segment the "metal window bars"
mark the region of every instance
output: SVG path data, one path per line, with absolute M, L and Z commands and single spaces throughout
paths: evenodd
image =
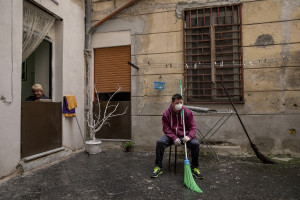
M 234 102 L 243 102 L 244 97 L 243 94 L 243 64 L 241 18 L 241 4 L 230 5 L 206 8 L 190 9 L 184 11 L 184 59 L 185 64 L 184 75 L 185 101 L 189 103 L 228 103 L 226 95 L 221 86 L 221 81 L 225 84 Z M 217 63 L 223 63 L 218 66 Z

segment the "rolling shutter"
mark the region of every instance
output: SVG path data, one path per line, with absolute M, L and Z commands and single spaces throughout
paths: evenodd
M 128 63 L 131 59 L 131 46 L 117 46 L 119 47 L 98 48 L 94 50 L 94 78 L 95 85 L 99 93 L 110 93 L 115 92 L 118 85 L 122 88 L 121 92 L 131 92 L 131 68 Z

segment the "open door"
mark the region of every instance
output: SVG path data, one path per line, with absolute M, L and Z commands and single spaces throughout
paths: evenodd
M 26 157 L 61 147 L 62 145 L 62 110 L 61 102 L 51 102 L 52 92 L 52 75 L 51 71 L 52 49 L 52 44 L 50 41 L 44 40 L 30 56 L 25 61 L 23 64 L 22 73 L 22 93 L 21 114 L 21 156 L 22 158 Z M 24 101 L 27 97 L 32 95 L 31 86 L 36 83 L 40 83 L 43 87 L 45 96 L 49 97 L 50 102 L 30 102 Z

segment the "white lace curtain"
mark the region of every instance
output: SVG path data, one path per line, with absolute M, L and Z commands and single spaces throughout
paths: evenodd
M 23 14 L 23 35 L 22 56 L 22 62 L 24 62 L 38 46 L 42 41 L 47 34 L 54 23 L 55 22 L 55 18 L 49 14 L 30 3 L 26 1 L 24 1 Z

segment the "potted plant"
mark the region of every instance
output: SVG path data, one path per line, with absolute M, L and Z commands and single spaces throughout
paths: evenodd
M 93 104 L 92 100 L 90 101 L 90 105 L 89 116 L 87 122 L 90 131 L 89 140 L 86 141 L 85 144 L 86 149 L 89 154 L 96 154 L 101 152 L 102 150 L 101 144 L 102 144 L 101 140 L 96 138 L 96 133 L 101 130 L 102 126 L 108 125 L 110 126 L 109 122 L 110 118 L 126 114 L 127 108 L 121 113 L 117 114 L 116 112 L 118 108 L 119 104 L 111 105 L 111 100 L 115 95 L 121 91 L 121 89 L 119 86 L 117 89 L 109 99 L 107 103 L 103 112 L 101 112 L 101 109 L 100 104 L 101 104 L 98 91 L 97 90 L 94 85 L 94 87 L 95 93 L 97 98 L 97 102 L 96 106 L 98 107 L 98 113 L 94 113 Z M 108 107 L 109 109 L 111 111 L 108 111 Z
M 123 147 L 125 152 L 130 152 L 133 147 L 134 143 L 133 141 L 129 141 L 125 142 L 125 143 Z

